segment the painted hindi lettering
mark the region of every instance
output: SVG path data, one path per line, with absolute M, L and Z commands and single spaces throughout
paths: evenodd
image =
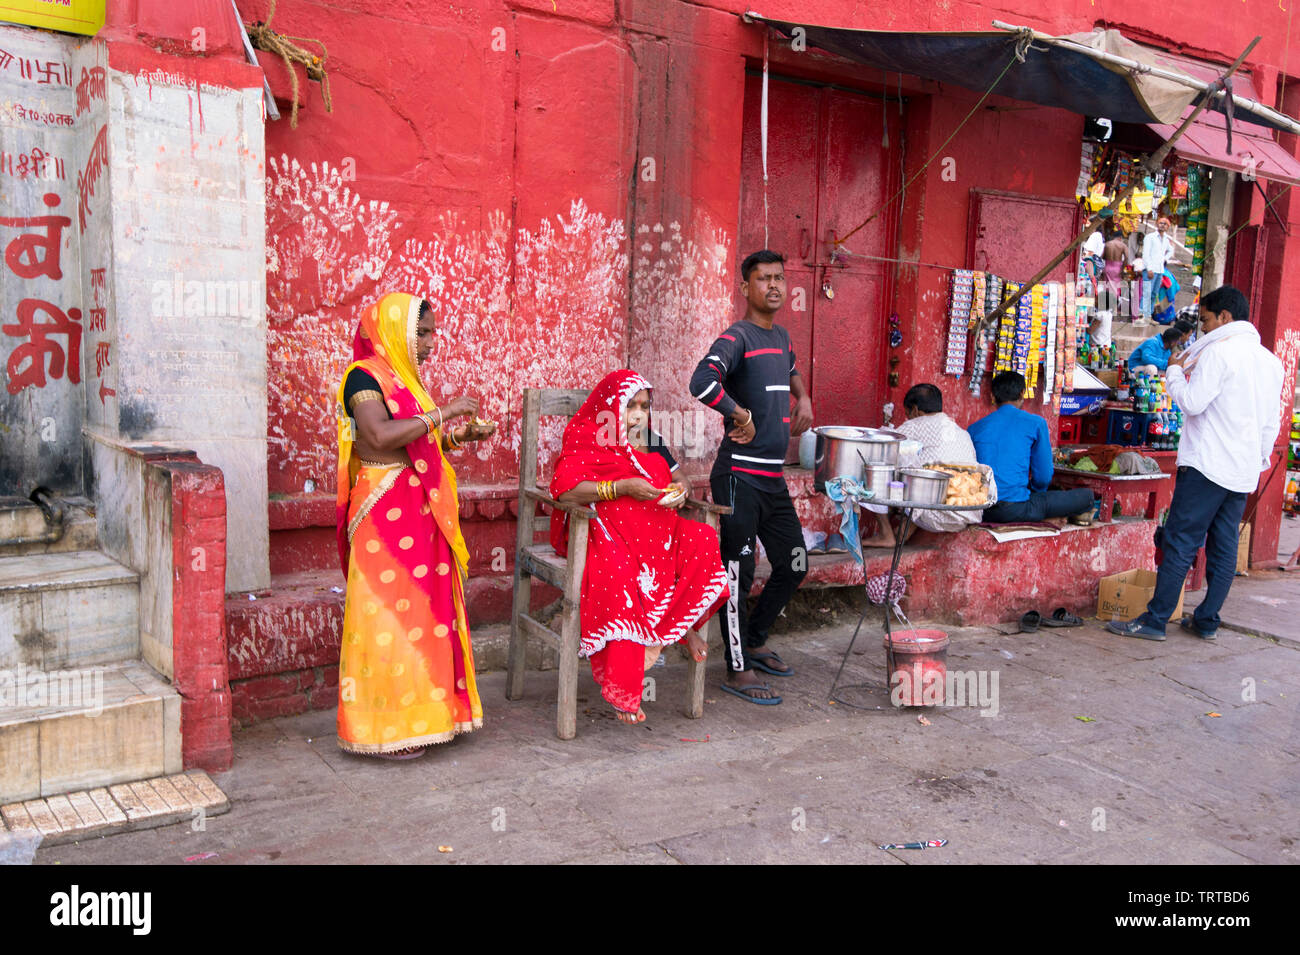
M 0 326 L 0 332 L 11 337 L 29 339 L 15 348 L 8 358 L 6 369 L 8 374 L 7 391 L 13 395 L 27 387 L 44 388 L 47 382 L 47 360 L 49 377 L 56 380 L 62 378 L 66 368 L 67 380 L 74 384 L 80 384 L 81 310 L 72 307 L 66 313 L 52 303 L 29 297 L 17 305 L 17 323 Z M 37 323 L 35 314 L 42 311 L 50 321 Z M 65 336 L 67 343 L 66 350 L 55 340 L 53 336 Z
M 60 260 L 62 230 L 72 223 L 68 216 L 49 215 L 28 217 L 0 217 L 0 226 L 12 228 L 43 230 L 44 235 L 34 232 L 11 240 L 5 247 L 4 259 L 6 264 L 18 278 L 31 279 L 43 276 L 56 280 L 62 279 Z M 62 202 L 57 193 L 50 192 L 44 195 L 43 202 L 49 208 L 56 208 Z

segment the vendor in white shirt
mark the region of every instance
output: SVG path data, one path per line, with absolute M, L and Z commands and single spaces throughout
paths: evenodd
M 1143 276 L 1141 306 L 1141 313 L 1144 318 L 1149 318 L 1152 311 L 1152 302 L 1155 285 L 1164 273 L 1173 255 L 1173 246 L 1172 237 L 1169 233 L 1171 222 L 1167 216 L 1159 216 L 1156 231 L 1147 234 L 1142 245 Z
M 1248 318 L 1248 301 L 1240 290 L 1225 285 L 1205 295 L 1200 304 L 1201 336 L 1187 350 L 1169 359 L 1166 382 L 1169 395 L 1186 416 L 1177 459 L 1177 482 L 1160 544 L 1163 554 L 1154 594 L 1143 615 L 1126 622 L 1112 621 L 1106 626 L 1115 633 L 1152 640 L 1165 640 L 1165 629 L 1201 542 L 1205 542 L 1207 591 L 1194 613 L 1183 617 L 1178 626 L 1203 640 L 1214 640 L 1220 621 L 1219 614 L 1235 574 L 1238 530 L 1248 494 L 1256 490 L 1261 472 L 1267 470 L 1281 423 L 1282 363 L 1262 344 L 1257 330 Z
M 907 419 L 896 428 L 904 437 L 919 444 L 919 450 L 902 456 L 900 467 L 917 467 L 935 463 L 976 465 L 978 461 L 970 435 L 943 411 L 942 391 L 932 383 L 919 383 L 909 388 L 902 401 Z M 956 511 L 918 510 L 913 513 L 912 526 L 936 532 L 956 532 L 981 519 L 982 511 L 977 509 L 970 511 Z M 879 515 L 876 534 L 862 541 L 864 546 L 895 547 L 896 539 L 885 505 L 867 504 L 867 509 Z M 995 485 L 991 493 L 996 496 Z

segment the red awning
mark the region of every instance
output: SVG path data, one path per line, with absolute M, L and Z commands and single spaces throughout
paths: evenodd
M 1240 173 L 1252 170 L 1255 177 L 1300 187 L 1300 162 L 1259 128 L 1234 122 L 1232 133 L 1232 153 L 1227 153 L 1227 137 L 1224 114 L 1206 110 L 1174 144 L 1174 151 L 1190 161 Z M 1149 128 L 1165 139 L 1172 136 L 1178 126 L 1163 124 L 1148 124 Z M 1183 118 L 1192 111 L 1189 107 Z

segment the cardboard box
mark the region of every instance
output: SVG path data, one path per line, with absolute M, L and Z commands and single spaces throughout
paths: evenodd
M 1157 577 L 1156 571 L 1136 569 L 1102 578 L 1099 584 L 1097 617 L 1104 622 L 1114 619 L 1129 620 L 1145 612 L 1147 604 L 1153 596 Z M 1170 619 L 1176 622 L 1182 616 L 1185 584 Z
M 1249 570 L 1249 556 L 1251 533 L 1251 525 L 1242 523 L 1239 527 L 1239 539 L 1237 551 L 1236 570 L 1237 575 L 1245 573 Z
M 1116 389 L 1118 386 L 1118 369 L 1105 369 L 1092 372 L 1096 377 L 1111 389 Z

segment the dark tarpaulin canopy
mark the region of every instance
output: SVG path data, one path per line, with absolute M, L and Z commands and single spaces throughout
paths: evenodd
M 1136 44 L 1110 29 L 1058 39 L 1037 35 L 1031 43 L 1026 33 L 1002 31 L 978 32 L 892 32 L 828 27 L 773 20 L 749 12 L 745 18 L 766 24 L 792 39 L 799 28 L 808 45 L 884 71 L 906 73 L 982 92 L 989 89 L 1001 96 L 1127 123 L 1177 123 L 1187 106 L 1197 104 L 1206 92 L 1168 78 L 1123 68 L 1070 47 L 1075 43 L 1105 54 L 1125 58 L 1197 81 L 1196 77 L 1175 65 L 1179 58 Z M 1278 129 L 1292 129 L 1288 116 L 1252 114 L 1238 107 L 1233 119 Z M 997 79 L 1019 48 L 1022 58 Z M 1210 106 L 1223 112 L 1226 96 Z

